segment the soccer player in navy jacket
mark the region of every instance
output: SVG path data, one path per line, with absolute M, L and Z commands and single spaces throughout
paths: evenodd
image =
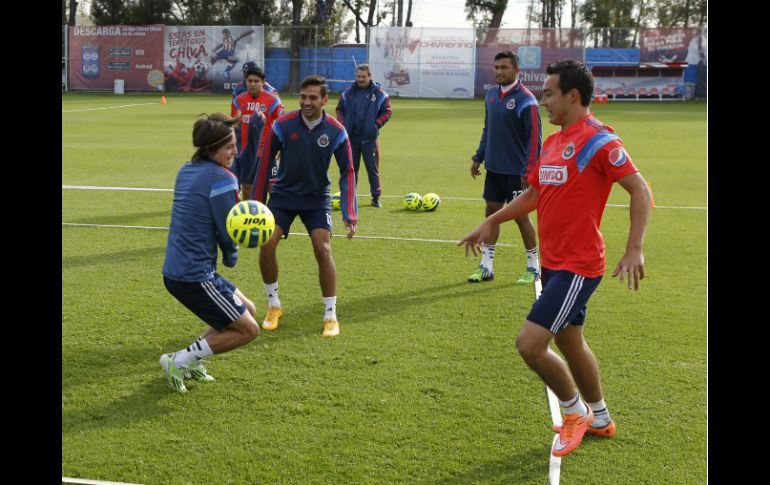
M 175 391 L 186 392 L 184 378 L 193 378 L 200 381 L 214 381 L 202 364 L 202 358 L 228 351 L 246 344 L 259 335 L 259 326 L 252 316 L 256 310 L 254 304 L 232 283 L 217 273 L 217 246 L 222 250 L 222 263 L 231 268 L 238 262 L 238 248 L 226 232 L 226 218 L 229 211 L 239 199 L 237 178 L 228 170 L 236 153 L 236 141 L 233 126 L 239 119 L 227 118 L 224 114 L 216 113 L 197 120 L 193 127 L 193 143 L 197 150 L 190 161 L 184 164 L 176 178 L 167 247 L 162 271 L 165 287 L 181 303 L 211 327 L 187 348 L 161 356 L 160 362 L 169 384 Z
M 382 88 L 380 84 L 372 81 L 370 67 L 366 64 L 359 64 L 356 70 L 356 81 L 341 94 L 336 110 L 337 119 L 343 123 L 349 135 L 352 154 L 357 183 L 361 156 L 363 156 L 364 162 L 368 177 L 372 199 L 371 203 L 373 207 L 381 207 L 380 196 L 382 192 L 380 184 L 379 162 L 380 158 L 378 141 L 379 131 L 390 119 L 392 112 L 389 96 Z
M 267 205 L 275 216 L 276 226 L 272 237 L 260 250 L 260 269 L 268 301 L 268 310 L 262 325 L 264 329 L 275 330 L 283 313 L 278 295 L 278 269 L 276 250 L 281 237 L 288 237 L 290 227 L 296 216 L 300 217 L 310 236 L 319 269 L 319 276 L 325 310 L 322 336 L 337 336 L 340 330 L 336 315 L 336 269 L 331 250 L 330 241 L 332 226 L 329 169 L 332 154 L 336 158 L 340 173 L 341 210 L 344 224 L 348 230 L 347 239 L 352 238 L 356 230 L 357 218 L 356 183 L 348 135 L 342 123 L 325 113 L 323 108 L 328 101 L 326 80 L 321 76 L 310 75 L 301 82 L 299 100 L 301 109 L 287 114 L 276 120 L 260 152 L 254 189 L 254 200 L 264 202 L 267 196 L 268 186 L 276 155 L 280 152 L 281 159 Z
M 497 83 L 485 93 L 485 122 L 479 147 L 472 159 L 470 171 L 474 179 L 481 174 L 480 165 L 483 161 L 486 171 L 483 197 L 486 202 L 486 217 L 490 216 L 525 191 L 529 186 L 527 176 L 539 157 L 541 141 L 541 122 L 536 97 L 517 79 L 520 71 L 518 56 L 510 51 L 502 51 L 495 56 L 494 66 Z M 516 284 L 532 284 L 539 276 L 536 234 L 527 214 L 515 219 L 523 240 L 527 257 L 527 269 Z M 494 279 L 493 262 L 495 246 L 499 236 L 499 226 L 494 227 L 482 244 L 482 259 L 479 268 L 467 278 L 469 282 L 478 282 Z

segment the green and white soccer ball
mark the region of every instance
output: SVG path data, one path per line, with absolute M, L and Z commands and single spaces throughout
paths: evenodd
M 331 200 L 331 205 L 333 210 L 340 210 L 341 208 L 341 192 L 337 192 L 332 195 Z
M 403 201 L 404 205 L 407 209 L 417 211 L 422 207 L 422 199 L 419 193 L 411 192 L 404 196 Z
M 441 199 L 437 194 L 433 193 L 427 193 L 422 198 L 422 209 L 425 211 L 435 211 L 439 207 L 441 203 Z
M 240 246 L 248 248 L 253 248 L 262 246 L 269 240 L 273 233 L 275 228 L 275 221 L 274 216 L 270 210 L 263 204 L 254 200 L 246 200 L 238 203 L 231 208 L 226 219 L 226 225 L 228 234 L 234 242 Z

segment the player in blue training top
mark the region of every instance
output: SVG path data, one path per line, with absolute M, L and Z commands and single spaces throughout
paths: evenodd
M 349 135 L 357 183 L 361 156 L 363 156 L 371 191 L 371 206 L 376 207 L 381 207 L 380 196 L 382 192 L 380 184 L 379 163 L 380 159 L 378 139 L 379 131 L 388 121 L 392 114 L 390 99 L 379 83 L 372 81 L 370 67 L 366 64 L 359 64 L 356 69 L 356 81 L 341 94 L 336 110 L 336 118 L 343 123 Z
M 174 297 L 211 327 L 187 348 L 161 356 L 160 362 L 169 384 L 175 391 L 186 392 L 184 378 L 193 378 L 200 381 L 214 381 L 201 363 L 205 357 L 229 351 L 250 342 L 259 335 L 259 326 L 252 316 L 256 310 L 255 305 L 233 284 L 217 272 L 217 245 L 222 250 L 222 264 L 232 268 L 238 261 L 238 248 L 226 232 L 226 218 L 229 210 L 239 200 L 237 179 L 228 169 L 235 155 L 236 140 L 232 126 L 237 120 L 220 113 L 215 113 L 195 121 L 193 128 L 193 144 L 197 149 L 191 160 L 180 169 L 176 179 L 166 254 L 162 272 L 165 286 Z
M 492 215 L 525 191 L 529 186 L 527 176 L 539 157 L 541 142 L 541 122 L 536 97 L 517 79 L 520 71 L 518 56 L 510 51 L 502 51 L 495 56 L 494 69 L 498 84 L 488 90 L 485 96 L 485 122 L 479 147 L 472 159 L 470 171 L 474 179 L 481 174 L 480 165 L 484 161 L 486 173 L 483 197 L 486 202 L 486 217 Z M 540 276 L 535 229 L 527 214 L 515 219 L 520 231 L 526 251 L 527 261 L 526 271 L 515 284 L 531 284 Z M 499 226 L 495 227 L 482 243 L 482 259 L 479 268 L 467 278 L 469 282 L 478 282 L 494 279 L 493 262 L 495 246 L 499 236 Z
M 330 190 L 331 184 L 328 173 L 332 155 L 336 158 L 340 173 L 341 206 L 343 221 L 348 230 L 347 239 L 352 238 L 356 230 L 357 210 L 355 174 L 351 157 L 351 150 L 346 130 L 338 121 L 324 112 L 323 108 L 328 102 L 326 81 L 322 76 L 310 75 L 301 82 L 299 100 L 301 109 L 282 116 L 274 124 L 260 153 L 254 189 L 254 199 L 264 202 L 267 196 L 268 183 L 277 152 L 281 152 L 281 159 L 268 204 L 275 217 L 276 225 L 273 237 L 260 249 L 260 269 L 268 301 L 268 310 L 262 325 L 264 329 L 275 330 L 283 313 L 278 295 L 278 269 L 276 250 L 281 237 L 288 237 L 290 226 L 298 214 L 310 235 L 319 270 L 319 276 L 325 311 L 323 336 L 337 336 L 340 330 L 336 315 L 336 269 L 330 245 L 332 225 Z

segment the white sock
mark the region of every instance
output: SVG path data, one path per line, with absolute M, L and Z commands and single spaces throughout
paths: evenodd
M 278 282 L 270 284 L 263 284 L 266 294 L 268 298 L 270 308 L 271 307 L 281 307 L 281 303 L 278 294 Z
M 186 368 L 200 360 L 214 354 L 205 338 L 200 338 L 186 348 L 179 351 L 174 354 L 174 366 L 181 368 Z
M 594 419 L 591 424 L 592 427 L 599 428 L 603 427 L 609 424 L 611 420 L 611 418 L 604 400 L 603 399 L 599 401 L 594 403 L 587 403 L 594 412 Z
M 527 268 L 533 268 L 539 271 L 539 265 L 538 252 L 537 247 L 533 248 L 534 249 L 525 250 L 527 261 Z
M 323 297 L 324 305 L 325 308 L 324 319 L 336 319 L 336 302 L 337 296 L 333 296 L 331 297 Z
M 585 404 L 580 397 L 579 392 L 572 398 L 567 401 L 563 401 L 559 400 L 559 403 L 562 409 L 564 415 L 573 414 L 577 413 L 578 415 L 582 416 L 588 413 L 588 409 Z
M 495 245 L 482 244 L 482 256 L 481 265 L 491 271 L 493 270 L 493 261 L 495 250 Z

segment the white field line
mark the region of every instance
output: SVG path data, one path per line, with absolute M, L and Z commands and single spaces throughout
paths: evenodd
M 85 227 L 102 228 L 125 229 L 133 229 L 156 230 L 168 231 L 168 227 L 142 226 L 118 225 L 79 223 L 74 223 L 62 222 L 62 226 L 71 227 Z M 410 238 L 386 236 L 375 236 L 355 235 L 353 239 L 365 239 L 380 240 L 403 241 L 428 242 L 432 243 L 457 244 L 458 240 L 427 239 L 423 238 Z M 290 232 L 289 235 L 300 236 L 308 236 L 307 232 Z M 511 247 L 511 244 L 503 243 L 497 243 L 497 246 Z M 346 234 L 333 234 L 332 237 L 347 237 Z
M 142 484 L 137 484 L 122 482 L 107 481 L 86 479 L 62 477 L 62 484 L 71 484 L 94 485 L 140 485 Z
M 129 107 L 149 105 L 154 105 L 159 103 L 154 102 L 152 103 L 142 103 L 123 105 L 95 108 L 84 109 L 72 110 L 62 110 L 62 113 L 66 113 L 83 112 L 101 110 L 113 109 Z
M 546 386 L 547 397 L 553 425 L 561 426 L 563 422 L 557 397 L 550 388 Z M 557 457 L 550 453 L 549 460 L 549 485 L 558 485 L 560 480 L 560 473 L 561 457 Z M 542 290 L 542 281 L 539 279 L 534 282 L 535 300 L 540 297 Z M 556 433 L 552 441 L 550 450 L 552 450 L 560 434 Z
M 121 187 L 97 186 L 65 185 L 61 185 L 63 190 L 101 190 L 124 191 L 137 191 L 160 192 L 173 192 L 173 189 L 149 188 Z M 707 210 L 707 207 L 691 206 L 668 206 L 656 205 L 655 209 L 671 209 L 694 210 Z M 443 200 L 481 201 L 484 199 L 477 197 L 442 197 Z M 606 204 L 607 207 L 629 208 L 629 204 Z M 401 198 L 404 196 L 398 195 L 382 195 L 381 198 Z M 369 195 L 360 195 L 359 193 L 358 198 L 369 198 Z

